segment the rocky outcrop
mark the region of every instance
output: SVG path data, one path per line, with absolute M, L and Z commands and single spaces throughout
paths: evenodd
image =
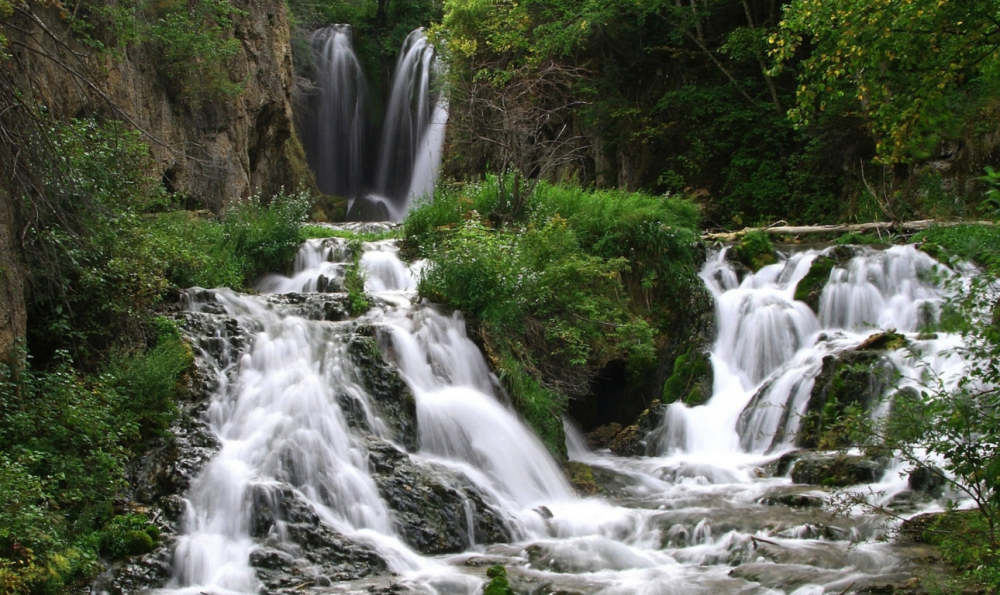
M 658 401 L 654 401 L 653 405 L 641 414 L 634 425 L 627 427 L 617 434 L 609 446 L 613 453 L 623 456 L 636 456 L 655 455 L 659 453 L 661 438 L 657 431 L 663 422 L 667 405 Z
M 834 268 L 841 266 L 855 256 L 855 249 L 848 246 L 837 246 L 814 259 L 807 274 L 800 280 L 795 289 L 794 298 L 807 304 L 814 312 L 819 313 L 819 306 L 820 298 Z
M 794 483 L 830 487 L 844 487 L 853 485 L 873 483 L 880 479 L 885 469 L 884 463 L 858 455 L 808 451 L 795 451 L 781 457 L 777 468 L 778 475 L 785 475 L 789 473 Z
M 824 357 L 821 372 L 817 375 L 795 443 L 802 447 L 816 447 L 820 445 L 833 448 L 846 445 L 847 436 L 836 436 L 828 430 L 850 410 L 868 411 L 890 386 L 893 376 L 894 368 L 885 355 L 876 351 L 846 351 Z
M 283 186 L 292 189 L 309 176 L 301 147 L 293 133 L 292 96 L 294 83 L 288 15 L 285 2 L 278 0 L 239 0 L 232 3 L 237 9 L 223 35 L 239 41 L 239 51 L 227 61 L 225 78 L 243 87 L 241 92 L 220 97 L 195 97 L 179 91 L 163 73 L 163 60 L 152 42 L 132 42 L 116 51 L 99 51 L 70 32 L 68 14 L 56 3 L 26 3 L 23 11 L 16 12 L 4 32 L 8 35 L 19 87 L 47 107 L 49 115 L 59 120 L 89 115 L 124 120 L 129 127 L 141 131 L 153 155 L 154 173 L 170 191 L 181 193 L 189 200 L 219 213 L 231 202 L 259 191 L 272 194 Z
M 416 403 L 414 396 L 394 365 L 387 362 L 378 346 L 377 330 L 370 326 L 363 326 L 358 329 L 348 346 L 348 355 L 359 370 L 362 383 L 370 396 L 372 404 L 379 409 L 380 417 L 389 427 L 394 440 L 409 450 L 414 452 L 418 449 Z M 344 397 L 341 401 L 341 406 L 356 425 L 364 424 L 359 416 L 349 414 L 357 407 Z M 362 428 L 369 432 L 371 428 Z
M 371 547 L 354 542 L 335 531 L 324 523 L 310 505 L 292 488 L 285 484 L 259 484 L 252 487 L 247 497 L 250 513 L 250 535 L 263 544 L 251 553 L 250 562 L 267 591 L 273 592 L 283 589 L 307 586 L 328 586 L 334 582 L 355 580 L 386 569 L 385 563 Z
M 477 488 L 461 475 L 441 466 L 415 463 L 409 456 L 388 442 L 368 439 L 369 469 L 384 501 L 394 513 L 397 530 L 404 541 L 419 552 L 430 555 L 465 551 L 474 545 L 510 542 L 511 535 L 502 515 L 487 502 Z

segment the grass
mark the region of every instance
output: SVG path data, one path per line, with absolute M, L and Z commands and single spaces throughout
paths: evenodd
M 332 229 L 323 225 L 302 225 L 299 229 L 299 238 L 303 241 L 310 239 L 337 238 L 341 238 L 349 240 L 357 240 L 365 242 L 373 242 L 391 239 L 398 239 L 402 237 L 403 233 L 402 229 L 398 228 L 388 230 L 380 232 L 367 232 L 359 233 L 346 230 Z

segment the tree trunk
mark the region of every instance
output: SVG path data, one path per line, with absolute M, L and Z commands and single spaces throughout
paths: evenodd
M 24 337 L 26 328 L 26 311 L 24 295 L 24 283 L 22 269 L 18 256 L 13 202 L 6 189 L 0 188 L 0 359 L 6 359 L 10 354 L 11 348 Z

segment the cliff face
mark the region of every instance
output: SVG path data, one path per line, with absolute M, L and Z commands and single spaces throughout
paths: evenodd
M 118 56 L 111 52 L 98 52 L 72 38 L 64 14 L 38 5 L 14 15 L 10 50 L 22 87 L 45 105 L 56 119 L 98 115 L 124 120 L 144 133 L 155 159 L 156 174 L 162 176 L 165 186 L 218 213 L 231 202 L 259 191 L 270 194 L 282 187 L 295 188 L 307 173 L 301 148 L 294 135 L 291 103 L 294 78 L 291 57 L 289 21 L 284 0 L 235 0 L 232 4 L 243 12 L 232 17 L 231 30 L 224 33 L 239 41 L 240 49 L 227 63 L 229 81 L 244 83 L 242 93 L 213 98 L 183 96 L 162 74 L 154 51 L 147 44 L 131 43 Z

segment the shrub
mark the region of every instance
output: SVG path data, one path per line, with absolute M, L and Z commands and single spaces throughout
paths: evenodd
M 430 259 L 419 285 L 420 295 L 462 310 L 477 328 L 520 412 L 555 454 L 565 454 L 561 422 L 569 398 L 588 395 L 592 378 L 612 360 L 626 360 L 634 378 L 641 378 L 656 362 L 659 328 L 669 329 L 698 280 L 695 273 L 697 209 L 687 201 L 619 192 L 591 192 L 539 183 L 517 216 L 507 212 L 501 199 L 503 186 L 495 176 L 465 187 L 439 189 L 434 202 L 418 206 L 403 223 L 407 249 Z

